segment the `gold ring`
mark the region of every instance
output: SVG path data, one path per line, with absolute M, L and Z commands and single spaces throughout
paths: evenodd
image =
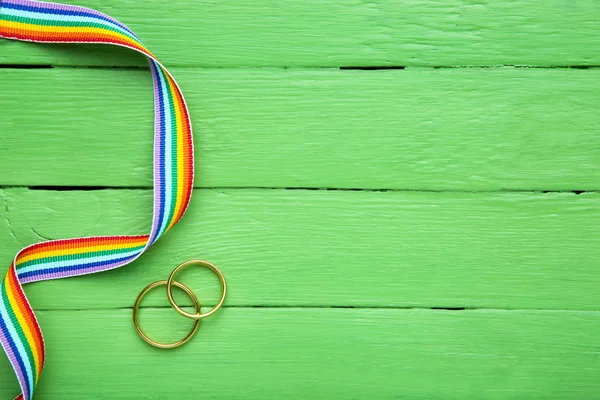
M 197 320 L 208 317 L 218 311 L 223 304 L 227 293 L 227 285 L 224 276 L 218 268 L 209 262 L 201 260 L 191 260 L 183 263 L 176 267 L 171 274 L 167 282 L 167 295 L 170 302 L 174 309 L 180 314 L 188 318 Z M 211 269 L 217 276 L 221 282 L 222 290 L 222 295 L 217 305 L 212 310 L 202 315 L 198 309 L 195 315 L 181 309 L 176 303 L 172 294 L 172 284 L 175 284 L 174 279 L 175 275 L 182 269 L 191 265 L 200 265 Z
M 139 324 L 138 315 L 139 306 L 142 299 L 148 292 L 158 286 L 167 285 L 166 279 L 152 283 L 145 288 L 144 288 L 137 298 L 133 308 L 133 319 L 134 325 L 141 338 L 151 345 L 156 347 L 165 349 L 178 347 L 184 344 L 192 338 L 197 331 L 200 321 L 196 320 L 191 332 L 183 339 L 173 343 L 159 343 L 149 338 L 142 330 Z M 193 300 L 197 313 L 200 313 L 200 306 L 198 300 L 191 289 L 184 285 L 178 282 L 169 282 L 169 284 L 173 284 L 178 287 L 184 290 L 190 297 Z

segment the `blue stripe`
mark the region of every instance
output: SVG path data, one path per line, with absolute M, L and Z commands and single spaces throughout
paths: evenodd
M 6 338 L 8 343 L 11 348 L 16 359 L 20 369 L 23 375 L 27 377 L 27 371 L 24 364 L 19 352 L 12 338 L 4 321 L 1 317 L 0 320 L 0 329 L 2 329 L 3 334 Z M 1 297 L 6 297 L 7 299 L 5 288 L 5 283 L 3 282 L 1 290 L 0 301 L 4 302 Z M 26 379 L 26 388 L 28 393 L 31 394 L 31 388 L 29 385 L 29 381 L 30 380 Z M 6 309 L 3 303 L 0 307 L 4 307 Z
M 82 271 L 88 269 L 102 266 L 121 262 L 133 259 L 138 256 L 136 255 L 122 258 L 90 263 L 74 265 L 75 266 L 58 267 L 38 270 L 26 272 L 18 275 L 19 279 L 22 279 L 52 273 L 65 272 L 69 272 L 81 270 Z
M 46 25 L 57 28 L 67 27 L 68 28 L 100 28 L 113 31 L 130 39 L 141 43 L 137 37 L 121 27 L 115 24 L 105 22 L 95 17 L 86 17 L 82 16 L 74 17 L 58 14 L 43 14 L 27 11 L 12 9 L 3 9 L 2 14 L 8 16 L 10 21 L 12 16 L 25 20 L 25 23 L 30 23 L 36 25 Z
M 110 253 L 102 255 L 91 255 L 88 253 L 76 254 L 67 259 L 63 259 L 59 256 L 48 259 L 44 259 L 33 261 L 33 263 L 24 267 L 22 267 L 18 270 L 18 274 L 34 271 L 41 269 L 59 268 L 68 266 L 79 265 L 83 262 L 98 262 L 112 260 L 117 256 L 126 257 L 136 255 L 142 252 L 138 249 L 132 250 L 124 249 L 122 251 L 116 250 L 110 251 Z
M 165 149 L 163 153 L 164 155 L 163 170 L 165 183 L 164 190 L 163 219 L 161 228 L 158 235 L 162 235 L 166 231 L 170 214 L 171 200 L 170 192 L 172 192 L 174 183 L 168 166 L 173 164 L 173 157 L 171 143 L 168 138 L 177 134 L 173 130 L 173 116 L 171 112 L 171 95 L 170 88 L 165 71 L 161 67 L 159 70 L 161 79 L 160 83 L 163 90 L 163 96 L 164 126 L 164 139 L 163 141 Z M 168 152 L 165 147 L 170 147 Z M 170 180 L 168 184 L 166 183 L 167 179 Z M 168 116 L 169 121 L 166 120 Z
M 164 153 L 165 155 L 165 136 L 166 128 L 165 130 L 164 106 L 165 108 L 160 75 L 162 73 L 159 66 L 155 61 L 151 60 L 156 72 L 156 75 L 159 98 L 159 114 L 160 126 L 159 135 L 160 133 L 159 145 L 161 156 L 159 159 L 159 180 L 161 189 L 160 194 L 160 202 L 159 215 L 157 227 L 157 234 L 154 240 L 158 239 L 158 234 L 160 231 L 162 226 L 164 215 L 163 208 L 165 204 L 165 194 L 166 190 L 165 183 L 165 174 L 164 170 L 165 168 L 164 164 L 165 160 Z
M 133 35 L 137 38 L 137 37 L 128 27 L 121 23 L 107 16 L 100 15 L 93 13 L 84 11 L 83 7 L 81 11 L 77 11 L 61 9 L 60 10 L 54 9 L 49 9 L 40 7 L 28 6 L 10 3 L 0 3 L 2 8 L 4 8 L 48 14 L 55 14 L 73 16 L 83 16 L 95 18 L 106 21 L 119 26 L 127 31 Z

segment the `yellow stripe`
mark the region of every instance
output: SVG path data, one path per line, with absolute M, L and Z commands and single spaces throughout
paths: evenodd
M 116 243 L 114 243 L 103 245 L 94 245 L 82 246 L 74 248 L 66 248 L 50 249 L 45 251 L 37 252 L 27 256 L 18 257 L 16 261 L 17 268 L 21 264 L 29 261 L 47 257 L 70 255 L 82 253 L 109 250 L 120 250 L 144 245 L 148 242 L 144 239 L 143 241 L 129 242 L 123 244 L 119 244 L 119 247 L 116 247 Z
M 182 192 L 183 188 L 183 167 L 184 163 L 183 150 L 183 135 L 180 133 L 183 132 L 183 119 L 178 111 L 176 111 L 177 119 L 177 166 L 178 164 L 177 173 L 177 180 L 178 184 L 177 188 L 176 205 L 174 212 L 173 218 L 168 226 L 167 230 L 171 228 L 177 221 L 176 217 L 180 211 L 183 205 L 183 196 Z M 172 93 L 176 93 L 177 89 L 172 78 L 167 73 Z M 182 104 L 177 100 L 175 94 L 173 97 L 175 104 L 175 110 L 178 110 Z
M 36 382 L 41 372 L 41 369 L 39 357 L 33 336 L 29 327 L 15 300 L 17 296 L 14 293 L 9 283 L 6 281 L 5 288 L 6 286 L 7 297 L 16 316 L 20 325 L 23 329 L 25 335 L 30 346 L 31 352 L 34 357 L 34 364 L 36 371 Z

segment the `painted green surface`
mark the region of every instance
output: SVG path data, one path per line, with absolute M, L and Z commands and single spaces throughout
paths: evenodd
M 213 319 L 202 323 L 201 336 L 176 351 L 163 351 L 149 347 L 137 337 L 132 326 L 130 310 L 58 311 L 40 312 L 40 323 L 46 334 L 50 360 L 41 385 L 39 399 L 181 399 L 281 398 L 384 399 L 410 398 L 421 399 L 594 398 L 600 390 L 597 329 L 600 324 L 600 312 L 471 310 L 462 312 L 422 310 L 364 309 L 285 309 L 229 308 Z M 142 322 L 149 331 L 174 337 L 185 332 L 189 323 L 169 309 L 142 310 Z M 16 384 L 1 382 L 3 399 L 16 389 Z M 10 372 L 6 360 L 0 360 L 0 373 L 6 377 Z
M 210 0 L 167 2 L 159 0 L 81 0 L 76 3 L 99 9 L 123 21 L 135 31 L 149 48 L 169 65 L 214 67 L 265 66 L 300 67 L 398 65 L 404 66 L 527 65 L 549 66 L 600 65 L 600 54 L 598 50 L 598 19 L 600 4 L 597 0 L 338 0 L 238 0 L 222 1 Z M 34 63 L 68 65 L 145 65 L 144 59 L 133 55 L 125 50 L 115 51 L 100 47 L 88 46 L 84 50 L 70 46 L 47 47 L 5 42 L 0 45 L 0 63 Z
M 598 46 L 600 3 L 594 0 L 426 1 L 293 1 L 247 0 L 182 2 L 82 0 L 78 3 L 106 11 L 131 26 L 174 72 L 189 102 L 195 127 L 197 181 L 189 212 L 178 226 L 132 266 L 98 275 L 39 283 L 26 288 L 46 336 L 48 356 L 37 399 L 307 399 L 595 399 L 600 391 L 600 196 L 600 70 L 554 67 L 600 65 Z M 151 215 L 152 94 L 149 71 L 142 68 L 86 68 L 90 66 L 140 66 L 145 60 L 122 49 L 99 46 L 48 46 L 0 40 L 0 139 L 0 260 L 7 266 L 21 247 L 46 239 L 109 234 L 147 233 Z M 133 331 L 130 308 L 138 292 L 151 281 L 162 279 L 181 261 L 201 257 L 215 262 L 227 276 L 231 290 L 223 312 L 202 323 L 198 338 L 177 351 L 161 351 L 144 344 Z M 161 340 L 181 337 L 190 324 L 167 308 L 166 300 L 158 290 L 143 303 L 142 324 Z M 219 284 L 208 272 L 191 270 L 180 277 L 196 290 L 203 305 L 215 304 Z M 18 390 L 7 360 L 0 357 L 0 398 L 11 398 Z M 340 66 L 407 66 L 406 70 L 339 70 Z M 5 64 L 54 65 L 54 69 L 19 69 Z
M 368 71 L 252 69 L 174 69 L 191 107 L 195 130 L 198 179 L 197 187 L 313 187 L 433 190 L 600 190 L 600 137 L 594 127 L 600 126 L 600 70 L 477 68 L 472 69 Z M 112 186 L 151 187 L 153 105 L 149 71 L 58 69 L 0 71 L 4 89 L 0 94 L 0 104 L 12 112 L 0 113 L 0 128 L 6 139 L 0 146 L 0 159 L 14 167 L 0 169 L 0 185 Z M 91 94 L 104 91 L 101 99 Z
M 136 263 L 126 268 L 97 275 L 30 285 L 28 291 L 35 306 L 44 309 L 116 308 L 130 306 L 137 293 L 149 282 L 165 278 L 178 262 L 200 256 L 210 259 L 225 269 L 231 286 L 228 306 L 254 306 L 465 307 L 509 309 L 553 309 L 600 310 L 599 286 L 600 242 L 600 194 L 542 193 L 462 193 L 272 190 L 230 190 L 196 190 L 186 218 L 170 233 Z M 150 190 L 107 190 L 80 192 L 34 191 L 23 189 L 6 189 L 0 201 L 0 237 L 5 245 L 0 252 L 6 260 L 22 247 L 45 238 L 52 239 L 109 234 L 138 234 L 149 230 L 152 195 Z M 207 275 L 195 280 L 196 273 L 190 272 L 186 282 L 212 299 L 218 299 L 217 284 L 211 284 L 211 292 L 206 292 Z

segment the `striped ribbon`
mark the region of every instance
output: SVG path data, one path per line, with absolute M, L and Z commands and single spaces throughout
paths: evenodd
M 193 184 L 193 146 L 190 119 L 182 93 L 172 76 L 129 28 L 107 15 L 88 8 L 27 0 L 0 0 L 0 37 L 35 42 L 101 43 L 122 46 L 138 51 L 148 57 L 154 85 L 155 112 L 154 131 L 154 193 L 153 222 L 150 234 L 134 236 L 109 236 L 47 241 L 26 247 L 16 255 L 0 287 L 0 341 L 16 373 L 22 392 L 16 399 L 31 399 L 44 364 L 45 352 L 43 337 L 34 313 L 22 289 L 22 284 L 45 280 L 62 278 L 99 272 L 116 268 L 134 261 L 162 235 L 177 223 L 184 213 L 190 200 Z

